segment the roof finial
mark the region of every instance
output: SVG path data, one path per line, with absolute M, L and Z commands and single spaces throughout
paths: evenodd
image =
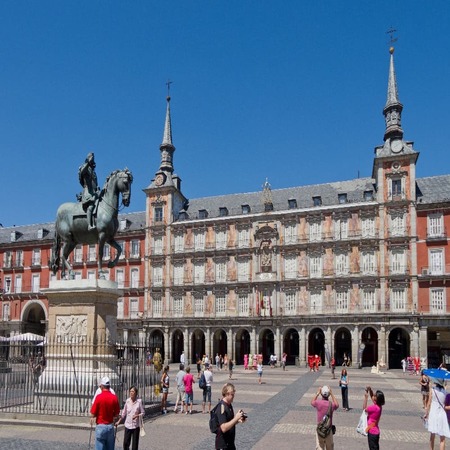
M 398 31 L 391 26 L 391 28 L 385 33 L 388 34 L 389 34 L 389 43 L 390 47 L 389 50 L 390 54 L 392 54 L 394 53 L 394 49 L 393 45 L 396 41 L 397 43 L 398 38 L 394 37 L 394 33 L 395 33 Z
M 173 83 L 169 78 L 167 82 L 166 81 L 167 89 L 167 96 L 166 98 L 169 103 L 171 98 L 170 95 L 170 85 Z

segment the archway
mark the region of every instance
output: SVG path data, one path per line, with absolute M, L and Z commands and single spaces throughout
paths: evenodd
M 159 349 L 159 353 L 161 354 L 163 364 L 164 364 L 165 358 L 164 338 L 163 331 L 157 329 L 152 331 L 149 337 L 149 348 L 153 355 L 157 350 L 155 349 Z
M 268 363 L 270 358 L 270 354 L 274 354 L 274 335 L 273 331 L 269 329 L 266 329 L 260 332 L 259 339 L 259 353 L 262 354 L 264 363 Z
M 370 367 L 376 365 L 378 358 L 378 334 L 376 330 L 372 327 L 368 327 L 363 330 L 361 338 L 361 345 L 364 345 L 364 349 L 362 350 L 361 365 L 363 367 Z
M 184 337 L 182 331 L 177 329 L 173 332 L 172 337 L 172 362 L 176 363 L 180 361 L 180 357 L 184 349 Z
M 291 365 L 295 364 L 296 360 L 299 356 L 299 346 L 300 340 L 298 331 L 292 328 L 285 331 L 283 342 L 283 350 L 287 355 L 286 363 Z
M 23 317 L 23 332 L 25 333 L 29 332 L 43 336 L 45 336 L 45 322 L 46 318 L 44 309 L 40 303 L 34 302 L 30 302 L 24 312 Z
M 236 332 L 235 351 L 235 358 L 237 364 L 244 364 L 244 355 L 250 353 L 250 335 L 248 331 L 243 329 Z
M 222 329 L 221 329 L 214 331 L 213 340 L 213 348 L 212 355 L 210 355 L 210 359 L 213 364 L 215 364 L 215 358 L 216 354 L 218 354 L 223 357 L 224 355 L 228 353 L 227 344 L 227 336 L 226 332 Z
M 201 329 L 197 329 L 192 333 L 191 350 L 191 364 L 195 364 L 197 360 L 202 358 L 205 353 L 205 337 L 204 333 Z
M 388 361 L 388 368 L 391 369 L 401 368 L 401 360 L 406 357 L 410 355 L 410 342 L 409 337 L 406 331 L 399 327 L 391 330 L 389 334 L 388 346 L 389 350 Z
M 355 358 L 355 364 L 356 362 L 357 355 L 352 355 L 352 340 L 350 331 L 346 328 L 341 327 L 337 329 L 335 333 L 334 342 L 334 348 L 336 364 L 340 365 L 344 363 L 344 356 L 346 355 L 352 362 Z
M 309 335 L 308 344 L 308 355 L 317 355 L 321 358 L 322 364 L 325 364 L 325 349 L 324 345 L 325 341 L 325 336 L 323 330 L 319 328 L 315 328 L 310 331 Z

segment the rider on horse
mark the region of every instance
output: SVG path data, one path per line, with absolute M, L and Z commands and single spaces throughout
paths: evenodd
M 99 190 L 97 182 L 97 176 L 95 170 L 96 164 L 94 158 L 94 153 L 90 152 L 87 156 L 84 164 L 79 167 L 79 181 L 83 188 L 80 200 L 81 200 L 83 209 L 87 213 L 88 231 L 96 228 L 94 221 L 94 211 L 99 195 Z

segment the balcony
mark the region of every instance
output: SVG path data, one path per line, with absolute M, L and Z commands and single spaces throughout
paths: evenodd
M 435 230 L 432 232 L 427 232 L 427 236 L 426 239 L 427 243 L 431 243 L 432 242 L 434 243 L 442 241 L 447 241 L 447 235 L 446 228 L 444 228 L 440 230 Z
M 450 264 L 448 264 L 443 267 L 435 267 L 425 266 L 421 268 L 418 274 L 419 278 L 422 279 L 436 280 L 439 279 L 450 279 Z
M 389 266 L 388 270 L 389 272 L 389 276 L 402 276 L 409 275 L 410 271 L 408 267 L 406 266 Z

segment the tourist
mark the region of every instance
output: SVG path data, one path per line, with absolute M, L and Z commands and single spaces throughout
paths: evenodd
M 199 379 L 201 374 L 202 359 L 201 359 L 198 354 L 196 358 L 197 372 L 197 379 Z
M 349 378 L 346 369 L 342 369 L 339 384 L 341 391 L 342 396 L 343 408 L 345 411 L 349 411 L 348 396 L 348 392 Z
M 426 409 L 428 401 L 429 394 L 430 388 L 430 381 L 427 375 L 425 375 L 422 370 L 419 382 L 419 383 L 421 387 L 422 400 L 423 404 L 423 409 Z
M 321 422 L 324 416 L 330 411 L 331 423 L 332 425 L 333 412 L 338 409 L 339 405 L 337 400 L 328 386 L 321 386 L 311 402 L 311 406 L 315 408 L 317 412 L 316 419 L 317 417 L 317 425 Z M 333 450 L 334 446 L 333 437 L 333 432 L 330 430 L 329 434 L 325 437 L 321 437 L 316 431 L 316 450 Z
M 230 358 L 229 357 L 228 363 L 229 375 L 229 379 L 232 379 L 233 371 L 234 364 L 232 359 Z
M 367 414 L 367 424 L 366 431 L 368 439 L 369 450 L 379 450 L 380 430 L 378 425 L 381 417 L 382 411 L 382 407 L 385 403 L 384 393 L 378 389 L 374 394 L 370 386 L 366 387 L 364 399 L 363 404 L 363 409 Z M 367 406 L 369 395 L 373 403 L 371 406 Z
M 174 408 L 174 412 L 177 413 L 178 411 L 178 404 L 180 404 L 180 412 L 183 412 L 184 408 L 185 398 L 185 388 L 183 380 L 185 375 L 186 375 L 186 371 L 184 369 L 184 365 L 180 364 L 178 373 L 176 375 L 175 379 L 177 387 L 177 395 L 175 404 Z
M 115 419 L 119 414 L 120 408 L 117 396 L 110 392 L 110 379 L 107 377 L 103 377 L 100 383 L 101 393 L 96 397 L 91 409 L 91 425 L 96 424 L 95 436 L 96 440 L 95 448 L 105 450 L 114 450 L 115 445 L 114 426 Z
M 216 370 L 217 369 L 219 372 L 220 368 L 220 357 L 218 353 L 217 353 L 215 357 Z
M 186 363 L 184 351 L 183 350 L 180 356 L 180 364 L 181 364 L 185 365 Z
M 249 356 L 248 354 L 244 354 L 244 370 L 248 370 Z
M 138 450 L 140 433 L 140 429 L 141 423 L 145 410 L 141 400 L 137 398 L 138 392 L 137 387 L 133 386 L 129 390 L 130 397 L 126 401 L 121 416 L 116 423 L 117 427 L 123 420 L 124 422 L 125 430 L 123 442 L 123 450 L 129 450 L 132 441 L 132 450 Z
M 430 450 L 434 449 L 435 436 L 438 435 L 440 439 L 439 450 L 445 450 L 445 438 L 450 438 L 450 431 L 446 412 L 443 405 L 444 405 L 446 397 L 446 391 L 444 387 L 444 379 L 433 379 L 435 386 L 431 389 L 424 417 L 427 421 L 427 428 L 430 433 Z
M 260 384 L 262 383 L 263 367 L 262 360 L 259 360 L 257 365 L 258 383 Z
M 190 367 L 189 365 L 186 369 L 186 375 L 183 377 L 183 381 L 185 389 L 185 413 L 187 416 L 188 412 L 191 414 L 192 414 L 193 402 L 193 391 L 194 377 L 190 372 Z M 189 411 L 188 411 L 188 407 L 189 407 Z
M 167 399 L 169 390 L 170 380 L 169 373 L 168 375 L 169 370 L 169 366 L 165 366 L 163 372 L 161 379 L 162 396 L 161 405 L 161 413 L 163 414 L 167 414 Z
M 407 374 L 406 373 L 406 369 L 407 365 L 406 357 L 402 359 L 401 362 L 403 375 Z
M 210 364 L 206 364 L 205 366 L 204 375 L 206 387 L 203 390 L 203 394 L 202 411 L 204 415 L 206 412 L 205 408 L 206 404 L 207 401 L 208 403 L 208 412 L 212 411 L 211 410 L 211 394 L 213 378 L 213 375 L 210 369 Z
M 335 375 L 336 361 L 334 357 L 332 357 L 331 360 L 331 371 L 332 379 L 335 379 L 336 378 Z

